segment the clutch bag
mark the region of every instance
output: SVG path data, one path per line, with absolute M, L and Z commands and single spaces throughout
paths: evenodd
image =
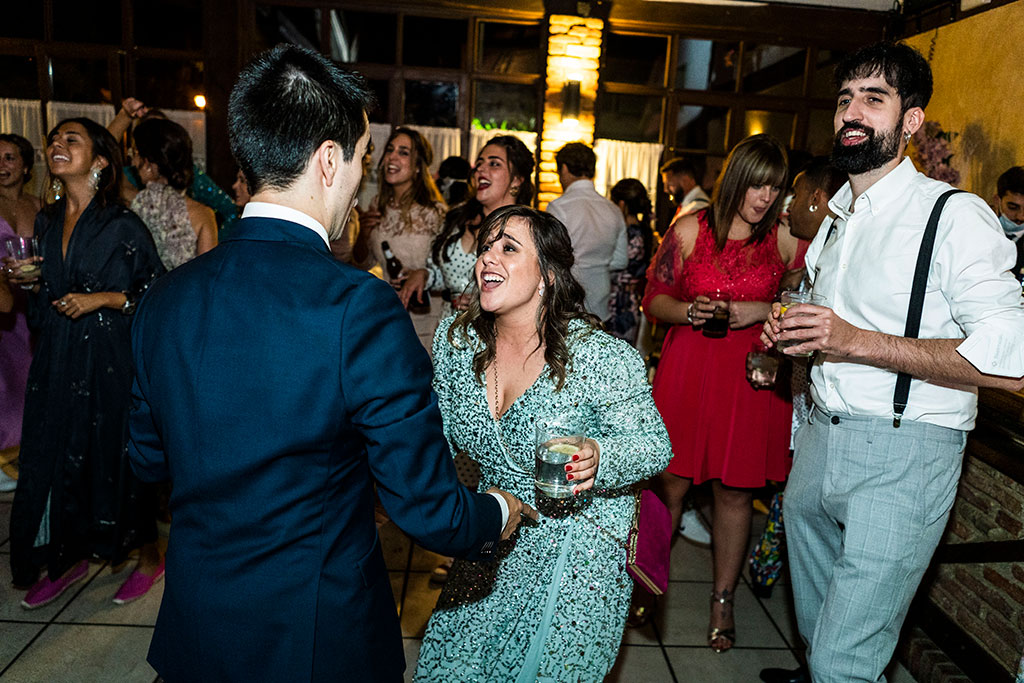
M 643 490 L 636 498 L 636 505 L 634 519 L 626 544 L 627 561 L 626 570 L 639 585 L 654 595 L 661 595 L 667 590 L 669 573 L 670 546 L 672 537 L 671 515 L 664 503 L 651 490 Z

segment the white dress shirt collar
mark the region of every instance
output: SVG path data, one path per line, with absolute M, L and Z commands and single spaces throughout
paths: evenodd
M 905 157 L 899 165 L 872 185 L 856 199 L 856 204 L 865 205 L 872 214 L 876 216 L 891 203 L 904 198 L 907 187 L 918 176 L 918 171 L 909 157 Z M 829 202 L 830 207 L 836 215 L 843 219 L 847 219 L 854 213 L 851 209 L 852 189 L 848 181 Z
M 298 224 L 311 230 L 320 236 L 329 250 L 330 242 L 326 229 L 320 222 L 308 215 L 296 209 L 279 204 L 264 202 L 248 202 L 243 209 L 242 218 L 268 218 L 282 220 Z

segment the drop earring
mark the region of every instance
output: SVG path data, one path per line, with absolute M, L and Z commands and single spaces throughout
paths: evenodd
M 538 295 L 543 296 L 545 292 L 545 284 L 541 283 L 538 288 Z
M 911 139 L 912 135 L 909 131 L 904 133 L 904 138 L 905 142 L 909 142 Z
M 509 194 L 513 197 L 517 196 L 519 192 L 519 186 L 512 186 L 509 190 Z
M 100 185 L 101 173 L 101 169 L 94 167 L 91 171 L 89 177 L 89 186 L 92 192 L 94 193 L 98 191 Z
M 60 199 L 64 193 L 64 186 L 62 181 L 58 178 L 54 177 L 51 183 L 50 190 L 54 200 L 55 201 Z

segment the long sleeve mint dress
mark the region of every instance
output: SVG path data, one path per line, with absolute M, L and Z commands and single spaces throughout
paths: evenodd
M 415 681 L 514 682 L 601 681 L 617 657 L 633 583 L 625 570 L 625 548 L 614 539 L 625 540 L 632 522 L 636 484 L 663 470 L 671 458 L 671 447 L 665 427 L 655 407 L 640 355 L 628 344 L 575 320 L 569 327 L 571 363 L 563 388 L 557 392 L 546 367 L 537 381 L 495 422 L 489 411 L 485 389 L 472 370 L 472 358 L 481 345 L 471 330 L 469 340 L 456 331 L 454 346 L 446 340 L 451 317 L 440 324 L 434 340 L 434 382 L 444 420 L 444 430 L 453 450 L 464 450 L 481 465 L 480 492 L 494 485 L 537 507 L 534 485 L 534 433 L 537 420 L 557 414 L 575 414 L 588 425 L 587 436 L 600 443 L 601 457 L 594 490 L 581 495 L 576 512 L 560 518 L 544 517 L 536 524 L 526 520 L 510 540 L 502 543 L 495 561 L 476 563 L 457 560 L 431 617 L 420 650 Z

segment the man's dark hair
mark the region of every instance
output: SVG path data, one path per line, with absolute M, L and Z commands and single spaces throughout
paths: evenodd
M 438 175 L 439 179 L 450 178 L 460 180 L 468 180 L 472 173 L 472 165 L 465 159 L 459 156 L 449 156 L 441 162 L 438 168 Z
M 816 156 L 809 161 L 801 171 L 812 188 L 820 188 L 830 197 L 834 196 L 848 180 L 848 175 L 844 172 L 831 165 L 830 158 L 826 156 Z
M 315 149 L 330 139 L 340 144 L 345 162 L 355 155 L 356 144 L 367 128 L 365 113 L 374 104 L 374 98 L 362 76 L 339 67 L 324 57 L 310 50 L 293 45 L 282 44 L 258 55 L 242 70 L 230 96 L 228 118 L 231 150 L 254 195 L 267 187 L 284 190 L 302 173 Z
M 5 142 L 15 145 L 23 162 L 24 169 L 23 176 L 23 182 L 26 183 L 31 179 L 35 153 L 32 143 L 24 137 L 11 133 L 6 134 L 0 134 L 0 142 Z
M 556 166 L 559 168 L 564 164 L 571 175 L 578 177 L 593 178 L 596 171 L 596 155 L 591 147 L 581 142 L 572 142 L 563 146 L 556 154 Z
M 844 83 L 856 79 L 880 76 L 897 91 L 901 102 L 901 115 L 913 107 L 926 108 L 932 94 L 933 84 L 931 68 L 922 55 L 914 48 L 902 43 L 884 41 L 861 48 L 842 59 L 835 68 L 834 81 L 837 92 L 842 88 Z
M 676 157 L 667 161 L 661 166 L 659 171 L 661 174 L 674 175 L 688 175 L 695 180 L 699 185 L 700 179 L 696 165 L 692 160 L 682 157 Z
M 1020 166 L 1016 166 L 1009 169 L 999 176 L 997 183 L 997 196 L 1002 197 L 1011 192 L 1018 194 L 1024 194 L 1024 167 Z

